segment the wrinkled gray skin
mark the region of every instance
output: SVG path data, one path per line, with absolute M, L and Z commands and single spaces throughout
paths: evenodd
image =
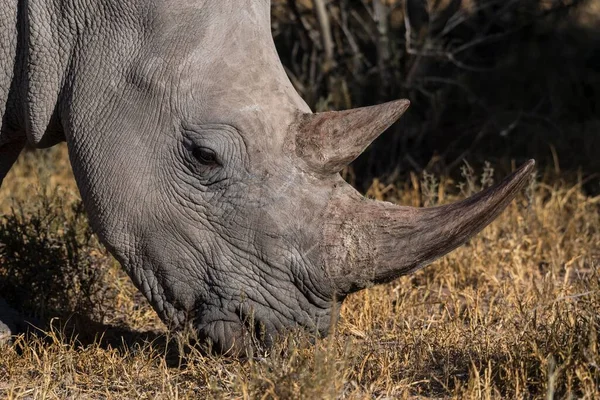
M 372 283 L 386 282 L 416 269 L 462 244 L 497 216 L 523 185 L 532 167 L 532 161 L 502 184 L 460 204 L 430 209 L 418 209 L 365 200 L 337 174 L 408 108 L 407 100 L 357 110 L 313 114 L 291 85 L 277 56 L 270 32 L 270 3 L 266 0 L 96 0 L 0 0 L 0 110 L 3 117 L 0 135 L 0 182 L 26 142 L 35 147 L 47 147 L 66 140 L 73 169 L 92 227 L 165 322 L 174 330 L 190 323 L 220 351 L 244 351 L 247 333 L 256 329 L 258 338 L 268 344 L 287 328 L 302 327 L 318 334 L 326 334 L 343 297 Z

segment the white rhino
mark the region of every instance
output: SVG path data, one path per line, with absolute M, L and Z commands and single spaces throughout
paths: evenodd
M 41 149 L 66 140 L 73 171 L 92 227 L 165 322 L 175 330 L 191 322 L 201 338 L 211 341 L 218 351 L 242 350 L 248 332 L 261 331 L 259 339 L 267 345 L 288 328 L 301 327 L 325 336 L 344 297 L 371 284 L 387 282 L 418 269 L 459 246 L 493 220 L 525 184 L 534 165 L 531 160 L 503 182 L 464 201 L 434 208 L 414 208 L 367 200 L 342 179 L 338 172 L 355 159 L 371 142 L 402 115 L 410 103 L 405 100 L 339 112 L 312 113 L 290 83 L 277 54 L 270 31 L 270 0 L 0 0 L 0 112 L 3 118 L 0 134 L 0 183 L 26 143 Z

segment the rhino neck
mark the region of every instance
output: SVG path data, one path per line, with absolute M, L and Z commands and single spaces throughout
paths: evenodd
M 21 128 L 26 134 L 29 144 L 35 147 L 48 147 L 64 139 L 59 119 L 58 107 L 60 94 L 63 90 L 70 55 L 74 46 L 73 38 L 54 12 L 55 5 L 53 1 L 33 0 L 19 3 L 18 20 L 17 62 L 20 66 L 15 77 L 19 91 L 19 111 Z
M 127 2 L 113 2 L 110 6 L 103 7 L 103 1 L 93 2 L 83 2 L 79 0 L 30 0 L 18 3 L 17 22 L 16 72 L 13 85 L 18 87 L 17 104 L 20 129 L 25 132 L 30 145 L 41 148 L 48 147 L 65 140 L 63 113 L 66 107 L 64 100 L 69 98 L 70 85 L 76 74 L 76 66 L 81 60 L 81 51 L 86 45 L 85 40 L 86 34 L 115 24 L 114 15 L 121 14 L 120 20 L 132 15 L 130 10 L 124 10 Z

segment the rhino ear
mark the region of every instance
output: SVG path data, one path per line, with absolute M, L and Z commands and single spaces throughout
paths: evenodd
M 335 111 L 312 114 L 304 114 L 299 122 L 296 138 L 296 154 L 307 163 L 309 167 L 317 173 L 325 175 L 338 173 L 355 159 L 366 149 L 368 145 L 396 121 L 406 111 L 410 104 L 409 100 L 403 99 L 374 106 L 360 108 L 343 111 Z

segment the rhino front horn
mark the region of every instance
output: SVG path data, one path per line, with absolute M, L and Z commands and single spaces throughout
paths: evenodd
M 374 283 L 384 283 L 423 267 L 461 245 L 495 219 L 525 185 L 529 181 L 535 162 L 530 160 L 499 184 L 476 194 L 468 199 L 448 205 L 428 208 L 417 208 L 394 205 L 390 203 L 368 200 L 346 187 L 337 193 L 328 208 L 327 222 L 324 233 L 325 259 L 326 269 L 339 294 L 344 295 L 363 288 Z
M 296 153 L 314 172 L 325 175 L 338 173 L 360 155 L 368 146 L 375 139 L 403 115 L 411 103 L 406 98 L 378 105 L 341 111 L 334 111 L 311 114 L 304 114 L 300 119 L 296 139 Z

